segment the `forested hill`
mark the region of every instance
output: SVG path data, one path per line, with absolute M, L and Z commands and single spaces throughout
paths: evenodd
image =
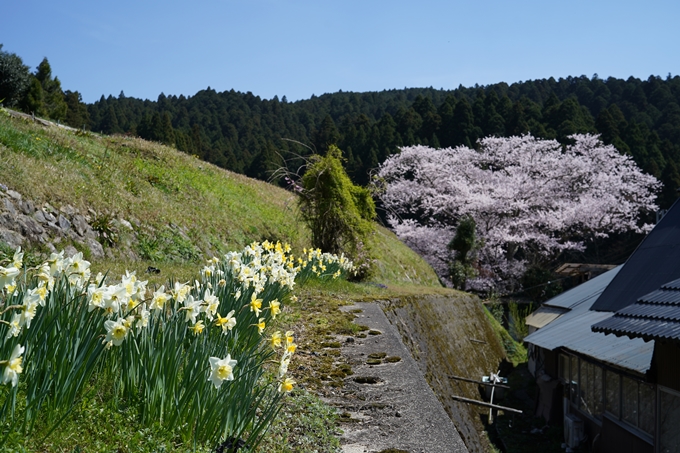
M 290 103 L 284 98 L 262 99 L 254 94 L 229 91 L 219 93 L 209 88 L 189 97 L 160 95 L 156 101 L 109 96 L 89 105 L 83 104 L 77 91 L 62 91 L 59 79 L 53 76 L 46 57 L 32 75 L 17 55 L 3 51 L 0 44 L 0 98 L 9 106 L 95 131 L 130 134 L 165 143 L 228 169 L 266 180 L 286 159 L 290 168 L 295 169 L 302 161 L 289 161 L 293 156 L 309 154 L 311 150 L 290 140 L 305 144 L 322 154 L 330 143 L 336 143 L 345 153 L 349 173 L 357 183 L 366 184 L 371 170 L 401 146 L 419 144 L 441 147 L 461 145 L 474 146 L 478 138 L 491 135 L 506 136 L 530 133 L 537 137 L 564 140 L 572 133 L 600 133 L 604 141 L 631 155 L 644 170 L 663 180 L 664 190 L 659 201 L 666 208 L 675 200 L 680 182 L 680 78 L 650 76 L 647 80 L 586 77 L 553 78 L 509 84 L 504 83 L 451 90 L 416 88 L 363 93 L 337 92 Z
M 478 138 L 490 135 L 506 136 L 526 133 L 562 141 L 570 134 L 584 132 L 600 133 L 604 141 L 631 155 L 643 169 L 661 179 L 666 186 L 660 201 L 666 207 L 675 199 L 680 180 L 680 77 L 651 77 L 646 80 L 587 77 L 583 76 L 529 81 L 509 85 L 504 83 L 451 90 L 416 88 L 363 93 L 339 92 L 291 103 L 283 99 L 266 100 L 252 94 L 232 91 L 219 93 L 209 88 L 189 97 L 160 95 L 157 101 L 144 101 L 123 96 L 103 98 L 88 107 L 91 129 L 108 133 L 129 133 L 170 144 L 224 167 L 264 179 L 269 176 L 268 171 L 281 165 L 280 156 L 288 157 L 288 151 L 304 155 L 310 150 L 281 139 L 286 138 L 308 144 L 321 152 L 331 143 L 337 143 L 346 154 L 349 170 L 356 182 L 366 183 L 367 173 L 402 145 L 423 144 L 446 147 L 462 144 L 473 146 Z

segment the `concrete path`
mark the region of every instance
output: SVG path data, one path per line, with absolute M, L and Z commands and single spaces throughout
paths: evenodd
M 339 338 L 343 342 L 342 353 L 352 367 L 354 374 L 346 378 L 345 387 L 334 397 L 327 398 L 328 402 L 336 406 L 342 415 L 344 433 L 341 439 L 344 453 L 375 453 L 390 449 L 395 452 L 430 453 L 468 452 L 455 427 L 429 386 L 408 350 L 403 344 L 398 331 L 389 321 L 377 303 L 358 303 L 353 306 L 342 307 L 343 311 L 363 310 L 357 316 L 355 323 L 368 326 L 373 332 L 363 339 Z M 380 358 L 381 363 L 370 365 L 366 363 L 370 354 L 380 354 L 401 359 L 393 364 Z

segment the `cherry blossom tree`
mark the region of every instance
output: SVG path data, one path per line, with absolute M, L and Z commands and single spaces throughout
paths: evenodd
M 519 137 L 499 138 L 491 137 L 480 140 L 477 150 L 465 147 L 434 149 L 423 146 L 405 147 L 397 154 L 389 158 L 378 168 L 376 180 L 381 182 L 380 198 L 390 213 L 389 220 L 398 236 L 427 259 L 441 276 L 445 276 L 448 262 L 451 258 L 446 246 L 453 236 L 459 220 L 469 215 L 476 222 L 477 236 L 482 241 L 477 263 L 479 278 L 470 282 L 469 289 L 488 289 L 516 282 L 529 265 L 537 265 L 555 257 L 564 250 L 583 250 L 586 240 L 624 231 L 648 231 L 652 225 L 641 225 L 640 217 L 642 213 L 657 209 L 655 199 L 661 183 L 652 176 L 643 173 L 629 156 L 620 154 L 613 146 L 603 144 L 596 135 L 575 135 L 570 137 L 572 144 L 564 146 L 553 140 L 543 140 L 526 135 Z

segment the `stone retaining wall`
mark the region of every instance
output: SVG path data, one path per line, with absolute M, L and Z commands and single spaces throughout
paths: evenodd
M 40 245 L 53 252 L 69 247 L 73 248 L 72 242 L 89 249 L 91 259 L 99 259 L 106 256 L 105 250 L 98 240 L 98 235 L 91 225 L 96 213 L 92 212 L 82 213 L 68 205 L 63 206 L 58 209 L 47 203 L 38 206 L 32 201 L 0 184 L 0 242 L 4 242 L 13 248 L 19 247 L 26 248 L 32 245 Z

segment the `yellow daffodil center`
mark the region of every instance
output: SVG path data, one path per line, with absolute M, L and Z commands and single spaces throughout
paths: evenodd
M 19 357 L 10 361 L 8 365 L 9 369 L 13 371 L 18 374 L 22 373 L 23 369 L 22 367 L 22 363 L 23 357 Z
M 232 367 L 228 365 L 223 365 L 219 366 L 216 373 L 218 378 L 222 380 L 223 380 L 227 379 L 232 372 Z

